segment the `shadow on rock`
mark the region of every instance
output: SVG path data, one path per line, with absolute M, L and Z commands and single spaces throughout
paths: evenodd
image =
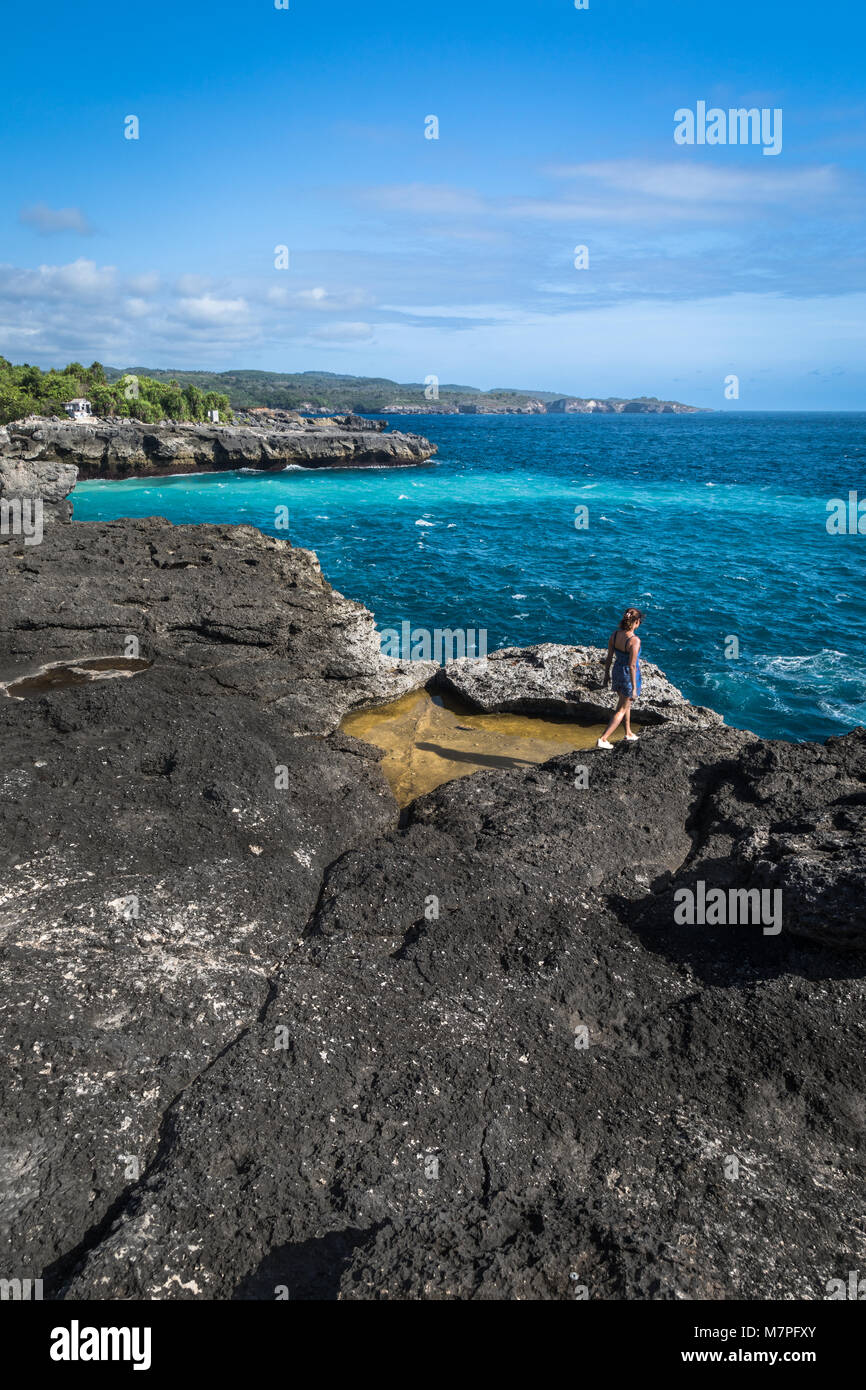
M 242 1301 L 286 1299 L 294 1301 L 334 1301 L 338 1300 L 343 1274 L 356 1252 L 374 1241 L 381 1225 L 376 1225 L 368 1229 L 350 1228 L 298 1243 L 284 1245 L 269 1252 L 255 1269 L 238 1284 L 231 1296 L 232 1301 Z

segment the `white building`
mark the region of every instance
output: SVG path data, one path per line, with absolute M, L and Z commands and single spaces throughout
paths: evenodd
M 84 398 L 74 398 L 64 404 L 64 410 L 71 419 L 79 421 L 85 421 L 92 418 L 92 409 L 90 401 Z
M 213 423 L 219 423 L 219 411 L 214 409 L 208 411 L 208 416 L 209 420 Z

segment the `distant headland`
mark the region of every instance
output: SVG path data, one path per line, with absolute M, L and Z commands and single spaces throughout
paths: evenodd
M 655 397 L 632 398 L 565 395 L 551 391 L 502 388 L 483 390 L 469 386 L 441 383 L 432 375 L 422 383 L 400 383 L 384 378 L 343 375 L 321 372 L 281 373 L 240 369 L 221 373 L 137 367 L 122 369 L 93 362 L 89 368 L 76 361 L 59 370 L 44 371 L 28 364 L 14 365 L 0 356 L 0 425 L 31 416 L 63 416 L 73 402 L 87 402 L 87 412 L 104 419 L 129 418 L 152 424 L 165 420 L 193 423 L 213 421 L 215 411 L 220 423 L 230 423 L 234 411 L 290 411 L 308 415 L 361 414 L 702 414 L 701 408 Z
M 498 388 L 484 391 L 476 387 L 442 382 L 431 376 L 420 383 L 401 383 L 385 378 L 344 375 L 315 371 L 297 373 L 239 370 L 218 373 L 141 368 L 105 369 L 110 381 L 127 374 L 162 382 L 174 381 L 183 389 L 193 387 L 204 393 L 219 393 L 227 397 L 233 409 L 249 410 L 280 409 L 304 413 L 409 414 L 480 414 L 651 413 L 684 414 L 702 413 L 699 407 L 653 397 L 630 398 L 564 395 L 560 392 Z

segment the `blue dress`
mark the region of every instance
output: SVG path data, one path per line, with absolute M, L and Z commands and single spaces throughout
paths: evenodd
M 639 656 L 636 665 L 637 689 L 633 692 L 630 665 L 630 656 L 627 650 L 621 650 L 614 646 L 614 661 L 611 684 L 614 692 L 634 698 L 639 697 L 641 692 L 641 680 L 640 661 Z

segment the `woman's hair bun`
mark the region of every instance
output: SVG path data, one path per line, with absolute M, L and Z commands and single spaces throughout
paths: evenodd
M 619 627 L 624 630 L 635 626 L 637 622 L 642 621 L 645 615 L 642 611 L 633 607 L 629 607 L 626 611 L 620 621 Z

